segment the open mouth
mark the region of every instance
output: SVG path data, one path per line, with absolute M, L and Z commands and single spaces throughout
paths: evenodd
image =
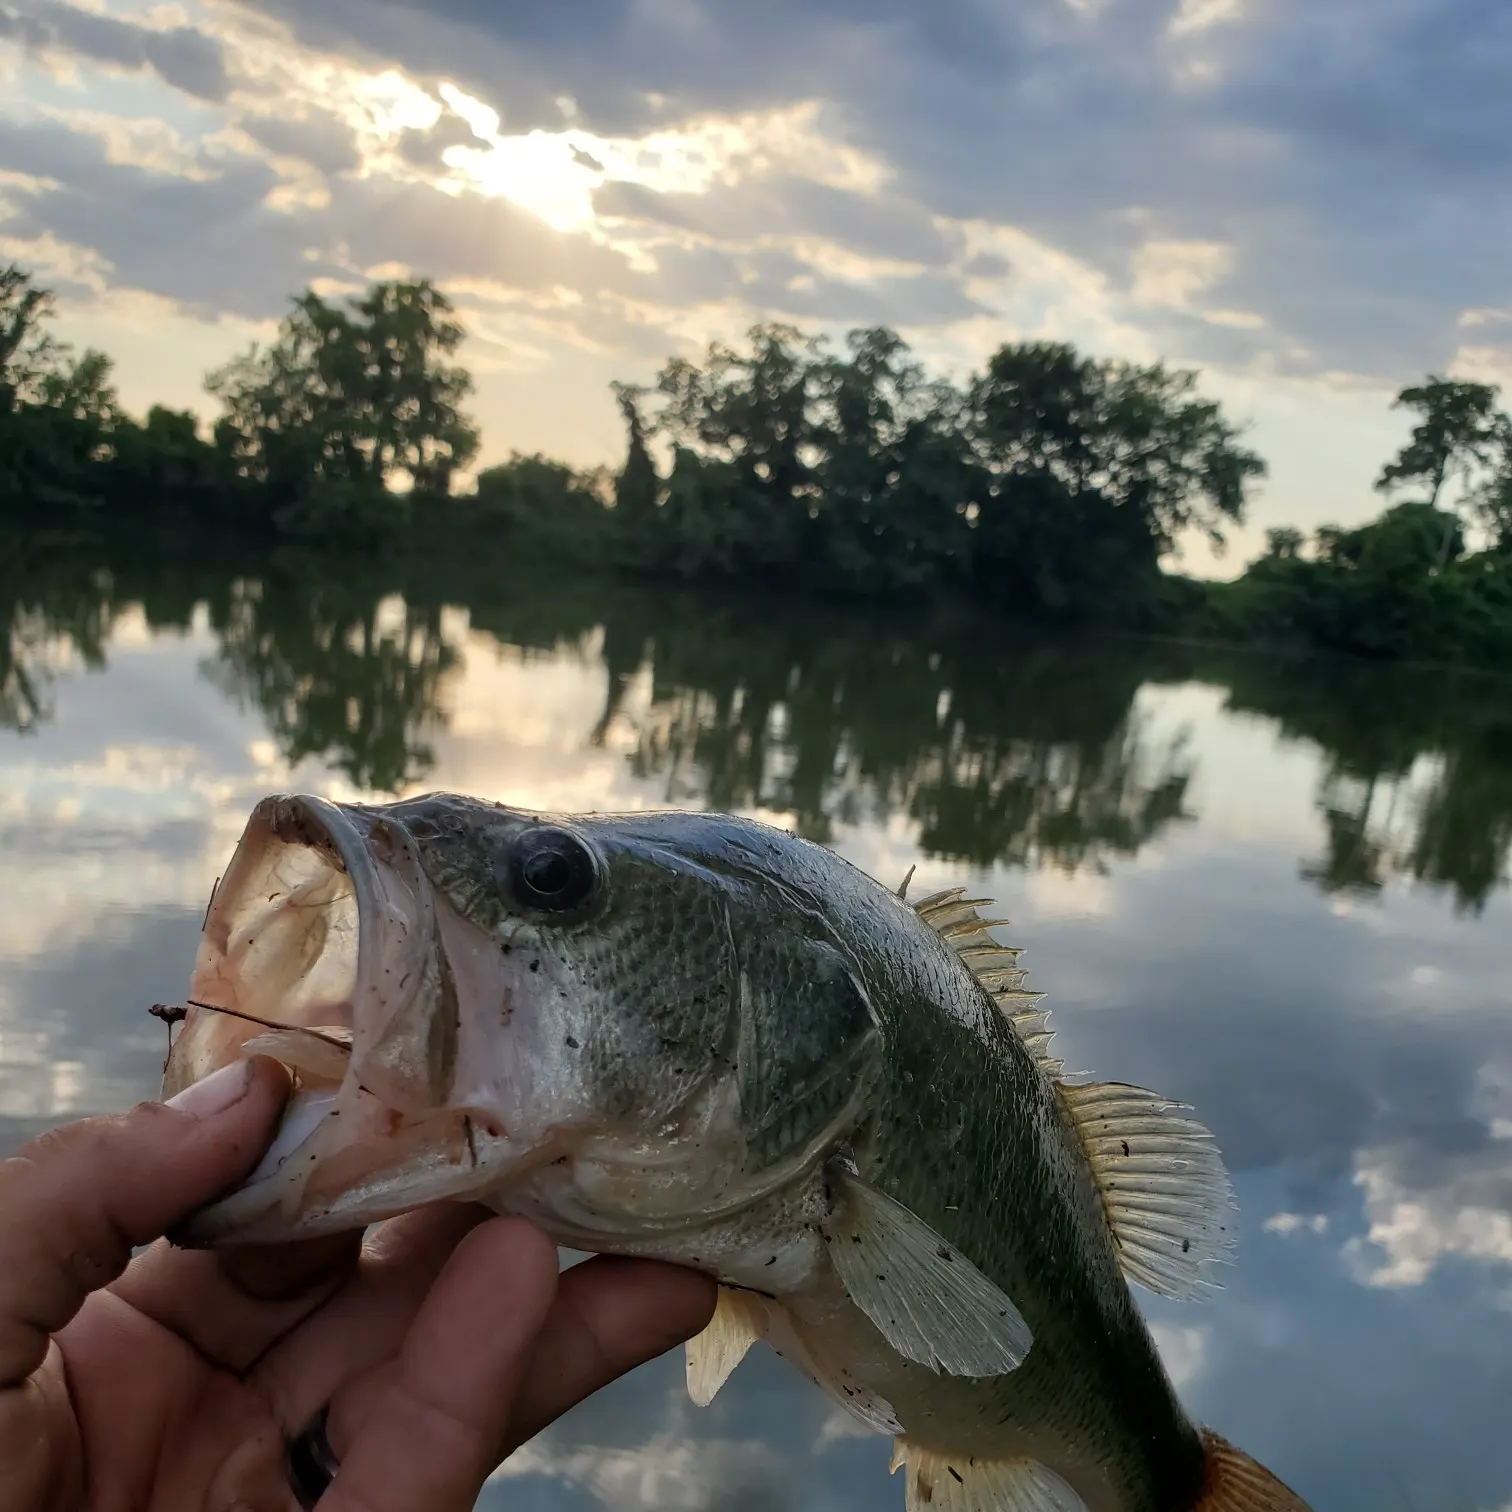
M 450 1104 L 460 1036 L 460 1007 L 436 914 L 436 902 L 411 835 L 382 810 L 300 796 L 267 798 L 256 807 L 207 913 L 190 992 L 190 1007 L 165 1069 L 165 1098 L 237 1059 L 261 1053 L 281 1060 L 294 1073 L 295 1087 L 272 1145 L 257 1168 L 237 1190 L 189 1219 L 173 1237 L 182 1244 L 265 1243 L 357 1228 L 429 1202 L 476 1193 L 519 1157 L 497 1120 Z

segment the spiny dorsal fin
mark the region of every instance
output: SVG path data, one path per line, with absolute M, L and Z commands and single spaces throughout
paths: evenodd
M 752 1345 L 762 1338 L 765 1318 L 755 1298 L 743 1292 L 720 1285 L 715 1313 L 704 1330 L 686 1343 L 686 1377 L 689 1396 L 697 1406 L 708 1406 Z
M 965 889 L 959 887 L 932 895 L 913 905 L 916 914 L 953 948 L 991 996 L 1018 1033 L 1022 1042 L 1050 1077 L 1059 1078 L 1065 1064 L 1048 1053 L 1053 1032 L 1048 1027 L 1049 1011 L 1037 1006 L 1044 995 L 1024 988 L 1028 973 L 1017 965 L 1021 949 L 999 945 L 990 930 L 1006 921 L 986 918 L 979 909 L 992 906 L 991 900 L 965 898 Z
M 1207 1274 L 1212 1263 L 1229 1261 L 1235 1241 L 1234 1194 L 1220 1154 L 1210 1132 L 1184 1107 L 1145 1089 L 1116 1083 L 1059 1086 L 1058 1090 L 1080 1136 L 1100 1192 L 1125 1275 L 1157 1293 L 1180 1300 L 1195 1300 L 1219 1284 Z
M 1085 1512 L 1085 1504 L 1061 1478 L 1031 1459 L 988 1460 L 943 1454 L 899 1436 L 895 1440 L 891 1471 L 905 1468 L 905 1512 Z

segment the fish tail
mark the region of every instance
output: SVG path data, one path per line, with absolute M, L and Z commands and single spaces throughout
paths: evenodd
M 1192 1512 L 1310 1512 L 1308 1505 L 1264 1467 L 1211 1431 L 1203 1430 L 1205 1454 L 1203 1488 Z

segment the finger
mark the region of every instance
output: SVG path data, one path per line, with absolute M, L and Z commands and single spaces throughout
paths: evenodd
M 250 1368 L 260 1357 L 332 1296 L 355 1270 L 363 1241 L 358 1232 L 285 1245 L 221 1251 L 183 1251 L 163 1240 L 134 1260 L 110 1291 L 153 1322 L 177 1334 L 209 1360 L 239 1374 Z
M 659 1262 L 602 1256 L 575 1266 L 561 1275 L 556 1298 L 539 1335 L 505 1435 L 496 1450 L 499 1461 L 594 1392 L 701 1331 L 711 1318 L 717 1294 L 717 1284 L 702 1274 Z M 329 1425 L 330 1439 L 339 1458 L 357 1424 L 364 1422 L 395 1377 L 391 1368 L 365 1375 L 341 1394 L 334 1406 Z
M 320 1512 L 471 1512 L 504 1442 L 518 1390 L 528 1370 L 539 1330 L 550 1312 L 558 1281 L 555 1246 L 531 1224 L 507 1217 L 487 1222 L 464 1238 L 429 1294 L 402 1346 L 393 1377 L 351 1439 L 335 1482 L 320 1503 Z
M 266 1146 L 288 1089 L 288 1074 L 276 1062 L 260 1058 L 235 1063 L 180 1094 L 174 1105 L 144 1103 L 123 1116 L 82 1121 L 41 1136 L 0 1167 L 0 1387 L 25 1380 L 43 1360 L 50 1335 L 65 1326 L 89 1294 L 118 1278 L 136 1246 L 145 1244 L 250 1173 Z
M 562 1273 L 555 1303 L 537 1341 L 532 1369 L 519 1394 L 502 1453 L 507 1455 L 592 1393 L 702 1331 L 712 1317 L 717 1295 L 717 1284 L 706 1275 L 660 1262 L 600 1255 Z
M 259 1360 L 248 1382 L 269 1402 L 275 1417 L 287 1432 L 296 1432 L 352 1378 L 395 1357 L 432 1286 L 462 1239 L 489 1216 L 484 1208 L 443 1203 L 384 1223 L 364 1246 L 356 1269 L 330 1300 Z

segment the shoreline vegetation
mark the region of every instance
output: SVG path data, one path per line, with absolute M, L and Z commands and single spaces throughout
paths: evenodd
M 1383 467 L 1376 488 L 1394 502 L 1360 528 L 1271 529 L 1265 551 L 1231 582 L 1197 580 L 1164 568 L 1177 540 L 1198 529 L 1220 548 L 1267 467 L 1190 371 L 1087 358 L 1064 343 L 1008 343 L 962 385 L 929 375 L 894 331 L 852 331 L 840 351 L 787 325 L 756 326 L 741 349 L 712 344 L 701 361 L 669 360 L 651 387 L 613 386 L 628 434 L 623 465 L 584 473 L 542 455 L 515 455 L 463 485 L 481 438 L 463 410 L 472 379 L 452 360 L 465 335 L 451 303 L 428 281 L 378 283 L 339 306 L 310 291 L 296 298 L 272 346 L 247 352 L 205 379 L 221 410 L 206 436 L 193 413 L 154 406 L 142 421 L 123 412 L 103 353 L 76 354 L 52 337 L 53 297 L 20 266 L 0 267 L 0 523 L 27 536 L 175 532 L 411 557 L 462 553 L 498 561 L 556 560 L 577 567 L 906 607 L 972 604 L 1019 622 L 1492 669 L 1512 668 L 1512 424 L 1494 386 L 1431 376 L 1396 399 L 1418 420 L 1406 446 Z

